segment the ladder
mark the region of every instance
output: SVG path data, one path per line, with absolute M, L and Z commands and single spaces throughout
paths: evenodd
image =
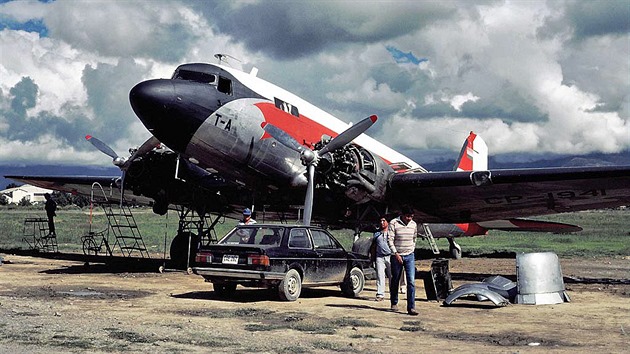
M 149 254 L 134 217 L 128 205 L 119 204 L 115 210 L 110 203 L 103 203 L 102 207 L 108 220 L 108 225 L 116 240 L 112 249 L 115 249 L 117 245 L 124 257 L 137 256 L 141 258 L 150 258 Z
M 124 200 L 124 196 L 121 192 L 121 199 L 120 203 L 115 203 L 109 200 L 105 191 L 99 183 L 96 182 L 92 184 L 91 199 L 91 203 L 95 203 L 94 190 L 100 190 L 103 198 L 99 197 L 99 201 L 106 216 L 108 221 L 107 236 L 103 236 L 108 252 L 111 256 L 113 251 L 118 247 L 124 257 L 129 257 L 136 256 L 142 258 L 150 258 L 149 254 L 134 217 L 129 206 L 125 205 Z M 114 235 L 115 239 L 113 246 L 110 249 L 108 241 L 110 232 Z
M 30 249 L 41 252 L 54 253 L 58 252 L 58 247 L 56 235 L 49 234 L 48 225 L 48 219 L 35 217 L 36 218 L 27 218 L 24 220 L 23 233 L 23 240 L 28 244 Z
M 433 253 L 436 255 L 440 254 L 440 252 L 435 240 L 430 229 L 428 224 L 422 223 L 424 224 L 421 224 L 424 231 L 424 237 L 427 241 Z

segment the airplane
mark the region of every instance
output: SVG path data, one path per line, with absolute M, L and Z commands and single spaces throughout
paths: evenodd
M 380 215 L 394 215 L 404 204 L 413 207 L 421 235 L 429 239 L 447 237 L 452 256 L 461 256 L 461 248 L 454 241 L 455 237 L 481 235 L 492 229 L 563 232 L 579 231 L 579 226 L 519 219 L 523 217 L 630 205 L 630 166 L 576 167 L 520 169 L 488 169 L 486 144 L 472 132 L 466 140 L 454 171 L 430 172 L 409 158 L 363 133 L 379 119 L 374 115 L 353 124 L 346 123 L 292 93 L 258 77 L 256 68 L 246 72 L 223 63 L 224 55 L 216 55 L 220 63 L 189 63 L 178 66 L 170 79 L 153 79 L 138 83 L 129 93 L 131 108 L 153 136 L 126 158 L 118 155 L 104 143 L 90 135 L 85 138 L 98 149 L 113 158 L 113 163 L 121 168 L 123 176 L 5 176 L 14 180 L 60 191 L 90 195 L 94 181 L 107 188 L 109 197 L 151 204 L 156 214 L 163 215 L 172 207 L 180 211 L 180 228 L 171 245 L 171 258 L 184 256 L 188 251 L 184 244 L 193 244 L 209 232 L 200 228 L 195 241 L 185 240 L 181 221 L 190 211 L 202 218 L 206 215 L 238 219 L 243 208 L 252 208 L 263 222 L 302 220 L 304 224 L 316 223 L 332 228 L 349 228 L 359 232 L 373 226 Z

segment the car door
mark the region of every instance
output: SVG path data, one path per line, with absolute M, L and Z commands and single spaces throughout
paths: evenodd
M 302 284 L 317 283 L 316 272 L 317 261 L 318 257 L 314 251 L 312 242 L 306 228 L 298 228 L 290 229 L 287 245 L 287 265 L 291 266 L 297 264 L 303 269 L 303 275 Z
M 317 256 L 316 277 L 318 282 L 325 283 L 340 283 L 344 280 L 347 270 L 348 265 L 347 252 L 341 246 L 330 234 L 323 230 L 315 229 L 310 229 L 311 233 L 315 252 Z

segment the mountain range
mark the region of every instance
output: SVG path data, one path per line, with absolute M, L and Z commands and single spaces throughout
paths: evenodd
M 594 153 L 586 155 L 565 156 L 553 155 L 499 155 L 489 157 L 488 165 L 490 169 L 523 168 L 564 167 L 595 166 L 630 165 L 630 150 L 620 153 L 612 154 Z M 53 175 L 57 176 L 70 175 L 99 176 L 118 176 L 122 174 L 116 166 L 109 167 L 97 166 L 43 165 L 22 165 L 0 164 L 0 189 L 4 189 L 9 184 L 15 182 L 3 177 L 7 175 Z M 431 171 L 451 171 L 455 163 L 454 159 L 445 159 L 425 161 L 420 157 L 416 159 L 422 166 Z

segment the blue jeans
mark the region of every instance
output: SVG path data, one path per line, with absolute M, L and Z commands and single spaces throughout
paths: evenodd
M 390 297 L 392 305 L 396 305 L 398 301 L 399 282 L 404 268 L 407 280 L 406 282 L 407 290 L 407 311 L 415 308 L 415 259 L 414 252 L 408 255 L 402 256 L 403 262 L 402 264 L 397 261 L 395 255 L 392 255 L 390 260 L 391 266 L 392 277 L 390 280 Z

